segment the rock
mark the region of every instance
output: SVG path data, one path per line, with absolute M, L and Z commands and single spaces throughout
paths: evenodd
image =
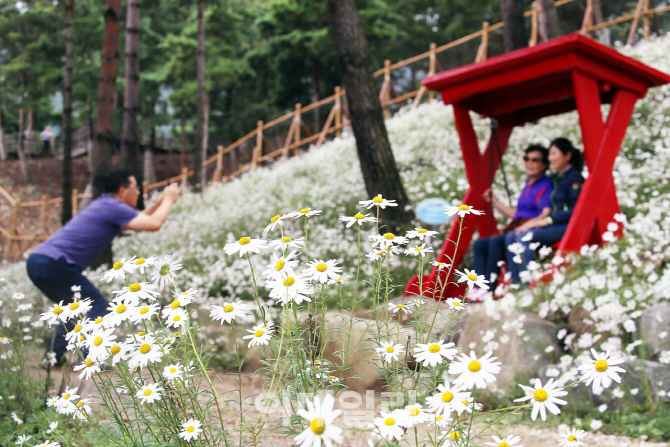
M 667 333 L 670 331 L 670 302 L 664 302 L 646 308 L 641 317 L 640 326 L 640 330 L 642 338 L 647 344 L 654 354 L 660 353 L 661 351 L 670 350 L 670 334 Z M 665 337 L 661 336 L 665 331 Z
M 571 333 L 577 334 L 577 337 L 585 333 L 589 333 L 596 334 L 595 326 L 589 312 L 581 306 L 577 306 L 572 309 L 568 315 L 567 329 Z
M 498 301 L 479 305 L 470 304 L 467 308 L 467 321 L 458 341 L 458 347 L 465 353 L 472 351 L 481 356 L 491 350 L 501 363 L 501 372 L 497 375 L 496 388 L 507 392 L 517 387 L 515 375 L 535 376 L 539 369 L 551 363 L 552 358 L 560 352 L 556 337 L 557 329 L 554 323 L 542 319 L 533 313 L 520 311 L 513 308 L 501 306 Z

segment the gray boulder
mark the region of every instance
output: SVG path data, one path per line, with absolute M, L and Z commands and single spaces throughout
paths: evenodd
M 670 315 L 670 301 L 647 307 L 642 315 L 640 323 L 640 330 L 642 338 L 647 344 L 655 355 L 665 350 L 670 350 Z M 665 333 L 665 337 L 661 338 L 662 333 Z

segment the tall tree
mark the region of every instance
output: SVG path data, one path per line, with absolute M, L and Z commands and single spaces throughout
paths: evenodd
M 74 4 L 74 0 L 65 0 L 65 13 L 66 17 L 65 22 L 66 29 L 65 48 L 65 72 L 63 84 L 63 114 L 62 118 L 63 134 L 62 188 L 62 195 L 63 201 L 61 217 L 61 222 L 64 226 L 72 217 L 72 164 L 71 159 L 73 143 L 73 134 L 72 111 L 73 111 L 72 86 L 73 54 L 72 23 Z
M 523 2 L 516 0 L 500 0 L 503 20 L 505 24 L 504 29 L 504 39 L 505 51 L 509 52 L 527 46 L 528 42 L 528 37 L 523 16 L 524 10 Z
M 139 154 L 139 141 L 138 122 L 140 83 L 140 59 L 139 55 L 140 37 L 140 22 L 141 0 L 127 0 L 125 39 L 125 75 L 124 94 L 123 115 L 121 137 L 121 147 L 119 164 L 121 168 L 129 170 L 135 174 L 138 184 L 142 185 L 143 175 Z M 143 199 L 141 195 L 138 201 L 138 208 L 143 209 Z
M 95 198 L 101 194 L 101 185 L 96 181 L 99 177 L 109 171 L 112 166 L 112 158 L 115 142 L 115 135 L 113 125 L 114 99 L 116 91 L 115 84 L 119 54 L 118 50 L 119 46 L 121 7 L 121 0 L 107 0 L 104 15 L 104 27 L 102 57 L 98 87 L 97 117 L 95 127 L 95 136 L 91 153 L 92 181 L 92 191 Z
M 382 210 L 381 216 L 389 229 L 398 229 L 410 225 L 413 215 L 407 208 L 409 201 L 403 186 L 390 144 L 374 82 L 372 65 L 370 59 L 367 43 L 358 11 L 354 0 L 328 0 L 328 7 L 333 29 L 333 35 L 347 98 L 360 163 L 368 195 L 373 198 L 379 194 L 386 198 L 398 200 L 398 206 Z
M 206 169 L 202 167 L 202 163 L 207 157 L 209 117 L 209 97 L 206 84 L 206 65 L 205 42 L 205 0 L 198 0 L 198 12 L 197 19 L 198 23 L 196 61 L 197 79 L 197 118 L 196 145 L 194 153 L 194 189 L 199 192 L 206 182 Z
M 539 30 L 543 41 L 547 41 L 559 37 L 560 33 L 559 21 L 557 11 L 553 0 L 537 0 L 541 10 L 539 18 Z

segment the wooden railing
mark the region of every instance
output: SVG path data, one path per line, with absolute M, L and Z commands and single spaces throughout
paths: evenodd
M 258 121 L 255 129 L 228 146 L 218 146 L 217 153 L 203 162 L 205 169 L 213 166 L 212 183 L 226 182 L 267 162 L 298 155 L 301 149 L 310 145 L 320 147 L 328 137 L 340 137 L 343 128 L 350 124 L 346 106 L 346 92 L 337 86 L 333 95 L 306 106 L 297 103 L 294 110 L 269 122 Z M 374 72 L 375 78 L 382 78 L 379 97 L 386 119 L 390 117 L 393 106 L 406 102 L 414 110 L 424 98 L 432 102 L 435 92 L 427 91 L 423 86 L 405 93 L 396 92 L 393 83 L 393 71 L 421 62 L 427 76 L 434 74 L 439 66 L 438 55 L 449 50 L 480 39 L 474 62 L 481 62 L 488 58 L 491 34 L 504 27 L 504 22 L 493 24 L 484 21 L 482 29 L 441 46 L 431 43 L 428 51 L 395 63 L 386 60 L 383 68 Z M 0 187 L 0 195 L 9 202 L 12 211 L 8 227 L 0 224 L 0 233 L 4 239 L 3 261 L 19 258 L 30 245 L 46 239 L 50 233 L 46 223 L 46 206 L 62 203 L 62 198 L 47 199 L 45 195 L 38 201 L 20 202 Z M 631 45 L 641 20 L 646 40 L 650 34 L 650 16 L 669 11 L 670 6 L 649 8 L 649 0 L 638 0 L 635 12 L 606 22 L 594 24 L 593 15 L 593 0 L 587 0 L 581 30 L 575 31 L 588 35 L 600 29 L 632 20 L 627 43 Z M 32 207 L 39 207 L 39 223 L 37 232 L 33 235 L 19 234 L 18 227 L 19 210 Z M 181 182 L 184 187 L 194 172 L 183 167 L 179 175 L 152 184 L 142 183 L 142 191 L 146 199 L 151 191 L 161 188 L 172 182 Z M 536 45 L 541 39 L 538 23 L 542 12 L 536 1 L 530 10 L 523 14 L 531 20 L 530 46 Z M 229 153 L 245 151 L 249 161 L 232 169 L 227 175 L 224 171 L 224 157 Z M 304 118 L 308 112 L 315 112 L 318 108 L 331 106 L 323 127 L 317 119 L 313 132 L 305 124 Z M 272 129 L 276 132 L 288 123 L 288 129 L 282 143 L 273 145 L 267 137 Z M 73 190 L 73 216 L 77 213 L 78 202 L 91 196 Z M 580 0 L 555 0 L 556 8 Z

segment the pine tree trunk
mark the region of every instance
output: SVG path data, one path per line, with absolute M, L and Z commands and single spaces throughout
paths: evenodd
M 205 20 L 204 16 L 205 0 L 198 0 L 198 7 L 197 57 L 196 65 L 197 73 L 197 120 L 196 143 L 194 154 L 194 175 L 193 186 L 195 192 L 200 192 L 206 181 L 206 169 L 202 167 L 202 163 L 207 157 L 208 133 L 209 109 L 209 102 L 208 93 L 206 89 L 206 65 L 205 42 Z
M 186 167 L 186 161 L 185 161 L 187 141 L 186 134 L 186 115 L 185 108 L 183 105 L 181 109 L 180 126 L 180 141 L 181 145 L 180 164 L 180 168 Z
M 4 146 L 4 141 L 3 139 L 4 133 L 2 117 L 2 81 L 0 78 L 0 160 L 4 162 L 7 158 L 7 153 Z
M 539 16 L 539 30 L 543 41 L 547 41 L 556 38 L 560 36 L 560 29 L 558 16 L 554 2 L 554 0 L 538 0 L 541 9 L 541 13 Z
M 381 216 L 389 231 L 393 231 L 410 225 L 414 214 L 408 208 L 409 201 L 404 189 L 389 141 L 380 104 L 374 83 L 372 65 L 370 60 L 367 42 L 355 4 L 355 0 L 328 0 L 328 7 L 333 26 L 333 34 L 346 95 L 361 168 L 367 192 L 370 198 L 380 194 L 385 198 L 397 200 L 399 206 L 381 210 Z
M 63 131 L 63 149 L 62 172 L 62 196 L 63 200 L 62 205 L 61 222 L 64 226 L 72 217 L 72 159 L 71 157 L 73 142 L 72 111 L 73 113 L 72 100 L 72 80 L 73 58 L 72 23 L 74 3 L 75 0 L 66 0 L 65 4 L 66 12 L 66 17 L 65 24 L 66 28 L 65 51 L 65 70 L 63 86 L 63 115 L 62 119 Z
M 25 141 L 24 128 L 24 108 L 23 104 L 25 93 L 24 94 L 25 80 L 25 74 L 21 73 L 21 80 L 20 106 L 18 114 L 19 124 L 19 131 L 17 149 L 17 154 L 18 156 L 20 169 L 23 177 L 26 182 L 30 182 L 24 148 Z
M 123 120 L 121 136 L 121 147 L 119 165 L 121 169 L 129 170 L 135 174 L 138 184 L 142 184 L 143 174 L 139 153 L 138 116 L 139 106 L 140 71 L 139 57 L 141 0 L 128 0 L 126 14 L 125 45 L 125 77 L 123 111 Z
M 152 126 L 151 132 L 150 143 L 144 150 L 144 168 L 143 177 L 145 181 L 149 184 L 155 183 L 157 181 L 153 155 L 154 155 L 155 144 L 156 136 L 155 127 Z
M 516 0 L 501 0 L 501 5 L 503 20 L 505 22 L 504 31 L 504 42 L 506 53 L 527 46 L 529 38 L 527 34 L 523 14 L 524 13 L 523 2 Z
M 95 198 L 103 192 L 98 178 L 112 169 L 112 156 L 115 144 L 115 136 L 113 126 L 113 117 L 116 92 L 115 85 L 119 53 L 120 22 L 121 14 L 121 0 L 107 0 L 107 4 L 104 14 L 104 29 L 102 55 L 97 97 L 98 97 L 95 130 L 95 137 L 91 154 L 92 176 L 92 190 Z
M 609 27 L 605 27 L 597 30 L 595 32 L 598 41 L 607 46 L 611 46 L 611 32 Z M 602 0 L 594 0 L 593 5 L 594 23 L 600 23 L 604 22 L 604 15 L 602 9 Z

